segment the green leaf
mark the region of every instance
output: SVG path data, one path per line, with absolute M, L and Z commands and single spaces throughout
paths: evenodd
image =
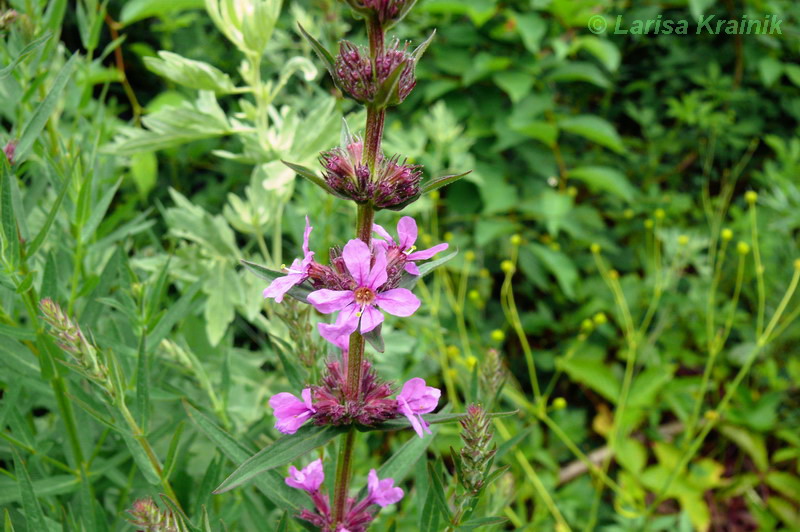
M 547 23 L 541 16 L 533 12 L 517 15 L 516 28 L 519 33 L 525 48 L 532 54 L 538 54 L 541 48 L 541 42 L 547 31 Z
M 385 349 L 384 341 L 381 333 L 382 329 L 382 324 L 379 324 L 376 328 L 368 332 L 363 334 L 366 341 L 378 352 L 383 353 Z
M 796 503 L 800 503 L 800 480 L 797 476 L 787 472 L 781 471 L 770 471 L 766 476 L 766 482 L 769 486 L 783 495 L 791 499 Z
M 612 402 L 616 403 L 621 384 L 616 374 L 601 360 L 579 355 L 566 359 L 560 359 L 556 361 L 557 366 L 567 373 L 571 379 L 587 386 Z
M 283 436 L 248 459 L 237 468 L 213 493 L 220 494 L 235 488 L 253 479 L 262 473 L 286 464 L 326 444 L 335 437 L 348 431 L 349 427 L 341 426 L 320 426 L 308 424 L 301 427 L 296 433 Z
M 569 172 L 569 178 L 581 180 L 588 185 L 590 189 L 597 191 L 605 191 L 615 195 L 627 201 L 632 201 L 636 195 L 636 191 L 624 175 L 616 169 L 610 167 L 592 166 L 585 166 L 572 169 Z
M 619 153 L 624 153 L 625 149 L 621 139 L 613 126 L 605 120 L 599 117 L 592 115 L 579 115 L 560 120 L 558 125 L 562 130 L 582 136 L 587 139 Z
M 167 335 L 174 325 L 188 314 L 194 309 L 193 302 L 194 297 L 199 291 L 202 285 L 203 280 L 201 279 L 189 287 L 179 299 L 172 305 L 167 313 L 163 315 L 147 337 L 147 344 L 153 346 L 158 345 Z
M 298 24 L 298 27 L 302 35 L 309 43 L 314 51 L 323 63 L 325 67 L 329 72 L 333 79 L 336 80 L 336 76 L 334 75 L 335 67 L 335 61 L 333 57 L 318 40 L 306 32 L 302 25 Z
M 429 180 L 422 188 L 421 194 L 426 194 L 433 191 L 453 183 L 472 172 L 471 170 L 458 174 L 453 174 L 444 176 Z
M 190 419 L 197 428 L 207 436 L 228 459 L 235 463 L 244 463 L 253 452 L 246 447 L 237 439 L 219 427 L 199 411 L 184 401 L 184 407 Z M 307 504 L 307 497 L 298 490 L 288 487 L 282 478 L 274 471 L 268 471 L 257 476 L 254 481 L 255 486 L 275 504 L 292 512 L 298 511 Z
M 78 54 L 76 52 L 65 64 L 56 76 L 51 87 L 48 89 L 47 94 L 41 104 L 36 108 L 23 127 L 19 142 L 16 147 L 15 158 L 20 161 L 24 160 L 34 143 L 39 137 L 48 120 L 58 104 L 60 97 L 70 78 L 78 58 Z
M 530 249 L 537 258 L 554 276 L 565 295 L 570 299 L 575 299 L 575 290 L 578 280 L 578 271 L 571 259 L 565 254 L 536 243 L 530 243 Z
M 292 170 L 297 174 L 323 189 L 328 193 L 337 197 L 346 199 L 329 186 L 325 180 L 319 176 L 312 170 L 300 165 L 281 160 L 281 162 Z
M 466 531 L 473 530 L 480 527 L 495 525 L 500 525 L 506 523 L 509 519 L 502 517 L 496 517 L 489 517 L 475 518 L 463 523 L 456 528 L 457 531 Z
M 575 40 L 575 46 L 584 49 L 596 57 L 603 65 L 606 69 L 612 72 L 616 71 L 619 67 L 621 60 L 621 55 L 619 49 L 610 40 L 601 38 L 594 36 L 583 36 Z
M 20 244 L 16 217 L 14 211 L 11 190 L 11 180 L 16 179 L 14 175 L 9 172 L 5 161 L 0 161 L 3 170 L 2 175 L 2 184 L 0 184 L 0 209 L 2 209 L 2 226 L 5 243 L 5 259 L 13 266 L 17 264 L 20 258 Z
M 564 82 L 585 82 L 593 84 L 604 89 L 611 89 L 611 83 L 598 67 L 591 63 L 579 62 L 570 62 L 559 66 L 553 69 L 545 78 L 547 81 Z
M 126 0 L 120 13 L 119 21 L 124 25 L 128 25 L 143 19 L 151 17 L 164 17 L 180 11 L 191 9 L 202 9 L 205 4 L 204 0 L 171 0 L 167 2 L 160 0 Z
M 267 268 L 258 264 L 241 259 L 240 262 L 244 266 L 252 273 L 258 277 L 269 282 L 271 282 L 277 278 L 285 276 L 285 274 Z M 304 284 L 294 286 L 286 294 L 304 303 L 308 303 L 307 297 L 312 291 L 311 287 Z
M 38 250 L 40 246 L 44 243 L 61 205 L 69 189 L 73 174 L 73 172 L 69 172 L 65 177 L 57 197 L 51 208 L 43 225 L 32 242 L 28 245 L 26 252 L 27 256 L 33 256 Z
M 436 507 L 440 512 L 445 521 L 450 521 L 451 513 L 448 505 L 441 478 L 436 469 L 436 465 L 442 462 L 435 462 L 433 463 L 428 463 L 428 477 L 431 485 L 428 487 L 429 497 L 433 499 Z
M 432 271 L 453 259 L 458 254 L 458 250 L 454 250 L 453 252 L 438 259 L 424 263 L 418 266 L 420 272 L 419 276 L 414 275 L 404 272 L 398 286 L 403 288 L 412 289 L 419 279 L 427 275 Z
M 6 66 L 0 70 L 0 81 L 12 73 L 16 66 L 22 62 L 27 57 L 48 41 L 53 34 L 49 32 L 46 32 L 32 41 L 21 51 L 19 55 Z
M 374 426 L 357 426 L 358 430 L 365 432 L 382 430 L 398 430 L 411 427 L 410 421 L 404 417 L 399 417 L 394 419 L 388 420 Z M 426 414 L 422 416 L 428 424 L 450 423 L 458 421 L 467 415 L 463 413 L 438 413 L 434 414 Z M 488 413 L 489 417 L 505 417 L 517 414 L 519 410 Z M 446 407 L 441 410 L 450 410 Z M 425 438 L 430 437 L 426 435 Z
M 157 181 L 158 171 L 158 160 L 156 154 L 152 152 L 142 152 L 131 155 L 130 161 L 130 173 L 132 178 L 141 198 L 145 198 L 155 185 Z
M 208 90 L 217 93 L 229 93 L 234 91 L 235 87 L 229 76 L 213 66 L 207 63 L 186 58 L 177 54 L 163 50 L 158 52 L 158 58 L 150 57 L 145 57 L 144 62 L 146 67 L 153 72 L 178 84 L 198 90 Z
M 522 125 L 516 125 L 512 126 L 514 131 L 539 141 L 549 147 L 553 147 L 558 137 L 558 127 L 554 124 L 540 120 L 535 120 Z
M 29 531 L 45 531 L 49 529 L 46 524 L 45 517 L 36 495 L 32 481 L 26 466 L 16 448 L 17 447 L 11 447 L 14 458 L 15 468 L 18 481 L 18 487 L 27 525 Z
M 761 80 L 764 85 L 768 87 L 772 86 L 781 76 L 783 72 L 783 64 L 776 59 L 770 56 L 762 56 L 758 62 L 758 69 Z
M 497 73 L 492 76 L 494 83 L 504 91 L 515 104 L 529 94 L 534 82 L 534 78 L 530 73 L 515 71 L 506 71 Z

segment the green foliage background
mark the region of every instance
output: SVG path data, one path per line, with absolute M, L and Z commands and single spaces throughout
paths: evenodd
M 417 287 L 424 309 L 386 332 L 386 352 L 374 357 L 380 373 L 398 382 L 417 375 L 440 387 L 456 412 L 471 400 L 519 413 L 495 420 L 496 468 L 508 466 L 486 490 L 476 516 L 504 516 L 504 525 L 485 521 L 482 530 L 796 530 L 800 525 L 800 479 L 798 303 L 789 290 L 796 279 L 800 214 L 800 5 L 790 0 L 591 1 L 587 0 L 422 0 L 393 33 L 417 44 L 436 28 L 435 40 L 417 68 L 417 88 L 403 105 L 390 111 L 384 150 L 424 166 L 427 177 L 471 169 L 471 175 L 412 206 L 426 245 L 446 239 L 460 253 Z M 297 255 L 306 213 L 315 227 L 311 246 L 319 252 L 350 237 L 354 211 L 293 176 L 280 158 L 313 167 L 318 153 L 337 144 L 343 116 L 354 129 L 364 120 L 340 95 L 296 29 L 297 21 L 333 51 L 339 38 L 366 39 L 346 7 L 331 0 L 286 1 L 263 56 L 232 46 L 198 0 L 4 1 L 21 16 L 0 30 L 0 144 L 18 140 L 14 166 L 2 162 L 3 270 L 0 279 L 0 500 L 7 530 L 128 530 L 124 511 L 138 497 L 159 495 L 170 485 L 193 526 L 233 530 L 276 530 L 284 508 L 306 504 L 274 475 L 222 495 L 210 494 L 245 458 L 277 437 L 266 399 L 315 380 L 326 352 L 307 309 L 262 301 L 264 282 L 238 266 L 241 258 L 278 266 Z M 451 448 L 460 448 L 457 426 L 444 424 L 435 438 L 413 446 L 410 431 L 372 433 L 360 440 L 357 482 L 403 448 L 394 473 L 408 494 L 401 504 L 381 511 L 377 530 L 445 530 L 448 508 L 431 509 L 426 462 L 438 463 L 448 501 L 455 489 Z M 60 304 L 107 357 L 135 425 L 85 376 L 61 363 L 71 360 L 50 336 L 36 304 L 47 296 Z M 782 18 L 782 35 L 643 35 L 611 33 L 617 20 L 690 19 L 710 12 L 727 19 Z M 507 382 L 496 401 L 491 393 L 490 348 L 501 354 Z M 607 17 L 610 31 L 596 36 L 586 26 L 597 14 Z M 163 469 L 155 470 L 138 438 L 145 438 Z M 384 211 L 376 221 L 390 227 L 397 217 Z M 743 199 L 748 189 L 759 192 L 754 206 Z M 694 450 L 690 436 L 706 433 Z

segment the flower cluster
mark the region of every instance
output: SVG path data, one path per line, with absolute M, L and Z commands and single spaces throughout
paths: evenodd
M 344 147 L 337 147 L 321 155 L 320 161 L 324 169 L 324 179 L 328 186 L 341 197 L 363 204 L 370 204 L 381 209 L 394 209 L 401 205 L 405 205 L 419 197 L 420 193 L 421 167 L 403 162 L 396 156 L 387 158 L 380 153 L 377 158 L 373 175 L 363 159 L 363 141 L 358 138 L 350 138 Z
M 396 83 L 396 92 L 393 99 L 383 103 L 395 105 L 403 102 L 416 85 L 414 56 L 408 52 L 408 42 L 401 49 L 399 41 L 395 40 L 391 45 L 375 58 L 374 68 L 367 49 L 355 45 L 347 41 L 342 41 L 334 67 L 334 74 L 339 87 L 349 96 L 362 104 L 373 103 L 377 94 L 391 90 L 389 85 Z
M 10 165 L 14 165 L 14 157 L 16 149 L 17 142 L 11 139 L 2 150 Z
M 381 25 L 393 24 L 399 21 L 414 4 L 414 0 L 346 0 L 349 5 L 357 12 L 367 16 L 375 16 Z
M 419 437 L 424 437 L 425 432 L 430 433 L 429 425 L 421 415 L 431 413 L 437 406 L 442 391 L 426 385 L 424 379 L 413 378 L 406 382 L 395 399 L 389 398 L 393 393 L 392 386 L 378 377 L 367 360 L 362 362 L 362 377 L 358 393 L 348 393 L 345 379 L 339 361 L 329 362 L 321 385 L 303 389 L 300 398 L 288 392 L 278 393 L 270 398 L 269 403 L 276 418 L 275 429 L 286 434 L 294 434 L 308 419 L 319 425 L 346 425 L 355 424 L 371 426 L 401 415 L 405 416 Z
M 331 513 L 329 497 L 321 493 L 320 488 L 325 479 L 322 459 L 317 459 L 301 470 L 291 465 L 289 469 L 290 476 L 285 479 L 286 484 L 294 488 L 306 491 L 310 496 L 314 504 L 315 511 L 304 509 L 298 517 L 313 524 L 323 530 L 334 530 L 338 532 L 363 532 L 375 517 L 371 507 L 376 505 L 382 507 L 395 503 L 402 499 L 404 493 L 402 489 L 394 486 L 394 480 L 390 478 L 380 480 L 375 469 L 371 469 L 368 476 L 368 494 L 360 501 L 350 498 L 346 501 L 344 517 L 339 521 L 334 523 Z
M 148 532 L 177 532 L 179 529 L 178 521 L 170 510 L 163 510 L 158 507 L 151 497 L 137 499 L 127 511 L 130 517 L 129 522 L 140 530 Z

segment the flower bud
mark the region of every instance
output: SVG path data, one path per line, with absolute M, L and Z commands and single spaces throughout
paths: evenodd
M 723 241 L 728 241 L 732 240 L 733 236 L 733 232 L 730 228 L 726 228 L 721 231 L 721 235 L 720 235 Z
M 399 48 L 399 41 L 395 40 L 385 51 L 376 58 L 373 67 L 368 48 L 358 47 L 347 41 L 342 41 L 339 54 L 335 60 L 334 73 L 338 85 L 348 96 L 362 104 L 376 103 L 382 106 L 400 104 L 417 85 L 414 73 L 415 59 L 413 55 L 407 52 L 408 44 L 402 49 Z M 396 94 L 388 84 L 395 81 L 393 74 L 397 68 L 403 69 L 396 75 Z M 375 97 L 381 94 L 390 100 L 376 102 Z
M 800 270 L 800 258 L 794 260 L 793 265 L 795 270 Z
M 609 278 L 613 280 L 617 280 L 619 277 L 619 273 L 617 270 L 613 269 L 609 271 Z
M 475 302 L 479 302 L 481 298 L 480 294 L 478 290 L 473 289 L 468 292 L 468 297 L 471 301 Z
M 655 210 L 654 214 L 655 218 L 659 220 L 663 220 L 665 218 L 666 214 L 664 210 L 665 209 L 659 208 Z
M 8 161 L 10 165 L 14 165 L 14 157 L 16 149 L 17 142 L 13 140 L 10 140 L 3 149 L 3 152 Z
M 352 9 L 363 16 L 370 18 L 375 17 L 385 29 L 399 22 L 408 12 L 413 6 L 416 0 L 346 0 Z
M 593 321 L 595 325 L 602 325 L 606 323 L 607 323 L 607 316 L 602 312 L 597 312 L 593 317 Z
M 652 219 L 649 218 L 644 221 L 644 225 L 646 229 L 652 229 L 654 225 L 654 223 Z
M 17 18 L 18 16 L 18 12 L 12 9 L 0 13 L 0 30 L 4 30 L 10 27 Z
M 601 247 L 600 245 L 596 243 L 592 243 L 590 246 L 590 250 L 593 254 L 597 254 L 600 253 L 601 249 Z
M 623 211 L 623 217 L 626 219 L 631 219 L 634 217 L 635 213 L 633 210 L 633 209 L 628 208 Z
M 522 242 L 522 236 L 518 234 L 514 234 L 510 239 L 511 244 L 514 246 L 520 246 Z
M 488 279 L 491 275 L 490 271 L 486 268 L 482 268 L 479 272 L 479 277 L 484 279 Z
M 758 193 L 754 191 L 750 190 L 752 191 L 747 191 L 744 196 L 745 200 L 749 205 L 753 205 L 757 202 L 758 198 Z
M 469 251 L 466 251 L 464 257 L 467 262 L 471 262 L 475 260 L 476 256 L 475 257 L 475 252 L 471 250 L 467 250 Z
M 737 244 L 737 252 L 741 255 L 747 255 L 750 251 L 750 246 L 747 242 L 741 241 Z
M 677 241 L 679 246 L 686 246 L 689 242 L 689 237 L 686 235 L 679 235 Z
M 161 510 L 151 498 L 147 497 L 135 501 L 131 507 L 126 511 L 130 516 L 129 522 L 138 528 L 149 531 L 168 532 L 178 530 L 178 524 L 174 516 L 170 510 Z
M 502 330 L 498 329 L 494 329 L 490 334 L 491 339 L 494 341 L 499 343 L 504 341 L 505 337 L 505 333 Z
M 515 270 L 514 263 L 510 260 L 503 260 L 501 263 L 501 270 L 506 273 L 511 273 Z
M 459 421 L 462 428 L 461 435 L 464 445 L 460 452 L 460 469 L 461 475 L 460 482 L 469 494 L 474 495 L 478 493 L 483 486 L 489 463 L 496 451 L 495 446 L 490 446 L 493 435 L 489 418 L 484 408 L 476 404 L 470 404 L 467 408 L 466 416 Z
M 558 410 L 562 410 L 567 407 L 567 402 L 565 398 L 561 397 L 558 397 L 553 399 L 552 405 L 553 409 Z

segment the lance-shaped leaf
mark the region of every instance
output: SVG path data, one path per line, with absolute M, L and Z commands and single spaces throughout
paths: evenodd
M 472 169 L 459 174 L 448 175 L 429 180 L 422 188 L 422 195 L 433 191 L 453 183 L 472 172 Z
M 458 250 L 454 250 L 454 251 L 438 259 L 424 263 L 418 266 L 421 275 L 414 275 L 404 272 L 398 286 L 402 288 L 412 289 L 418 280 L 428 274 L 436 268 L 453 259 L 458 254 Z
M 432 41 L 437 31 L 434 29 L 428 38 L 419 45 L 417 47 L 412 53 L 413 60 L 415 65 L 416 65 Z
M 296 173 L 311 182 L 318 186 L 330 194 L 343 199 L 346 199 L 331 188 L 322 177 L 318 176 L 315 172 L 310 169 L 300 165 L 281 160 L 281 162 Z
M 298 24 L 299 29 L 303 37 L 307 40 L 330 74 L 335 82 L 336 78 L 334 74 L 335 70 L 334 66 L 335 62 L 334 58 L 320 42 L 318 41 L 305 30 L 302 25 Z
M 388 106 L 393 106 L 399 104 L 401 100 L 399 95 L 400 83 L 400 79 L 404 71 L 409 66 L 411 59 L 406 59 L 398 64 L 384 81 L 380 85 L 377 90 L 373 99 L 373 104 L 378 108 L 384 108 Z
M 405 4 L 398 13 L 384 28 L 386 30 L 391 28 L 403 20 L 408 13 L 414 6 L 417 0 L 409 0 Z
M 347 426 L 319 426 L 310 424 L 302 427 L 295 433 L 283 436 L 251 457 L 239 466 L 213 493 L 217 494 L 224 493 L 251 480 L 262 473 L 266 472 L 286 464 L 326 444 L 335 437 L 349 430 Z
M 240 262 L 251 272 L 261 279 L 271 282 L 280 277 L 286 276 L 285 274 L 267 268 L 259 264 L 247 261 L 242 259 Z M 304 303 L 308 304 L 307 297 L 312 291 L 307 285 L 302 284 L 292 287 L 287 293 L 288 295 Z
M 361 432 L 392 430 L 399 430 L 407 428 L 411 426 L 410 421 L 404 417 L 398 417 L 373 426 L 356 426 Z M 446 423 L 450 423 L 458 421 L 468 415 L 464 413 L 438 413 L 436 414 L 426 414 L 422 416 L 424 420 L 430 424 Z M 488 413 L 488 417 L 504 417 L 514 415 L 520 411 L 518 410 L 504 412 Z
M 362 334 L 363 336 L 377 352 L 384 353 L 385 347 L 381 332 L 382 323 L 375 328 L 367 333 Z

